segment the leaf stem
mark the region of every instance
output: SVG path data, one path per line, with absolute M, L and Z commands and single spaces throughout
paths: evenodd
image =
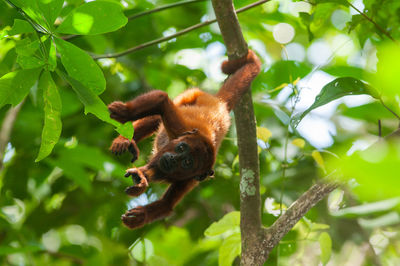
M 196 29 L 209 25 L 216 22 L 218 20 L 214 19 L 213 20 L 209 20 L 204 22 L 193 25 L 178 32 L 174 34 L 164 37 L 153 40 L 139 45 L 118 53 L 113 53 L 98 55 L 92 55 L 93 59 L 110 58 L 114 58 L 123 56 L 144 48 L 157 44 L 164 42 L 185 34 Z M 270 1 L 271 0 L 260 0 L 244 7 L 236 10 L 236 13 L 240 13 L 257 6 Z
M 48 30 L 39 24 L 35 22 L 20 8 L 14 4 L 10 1 L 9 0 L 5 0 L 10 6 L 17 10 L 17 12 L 21 14 L 22 18 L 23 16 L 27 22 L 31 24 L 31 25 L 34 29 L 36 32 L 41 33 L 49 34 Z
M 400 116 L 392 110 L 385 104 L 381 98 L 379 100 L 384 107 L 385 108 L 390 112 L 399 120 L 400 120 Z

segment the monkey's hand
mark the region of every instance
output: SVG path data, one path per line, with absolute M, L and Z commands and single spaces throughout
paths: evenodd
M 110 148 L 110 151 L 114 154 L 118 156 L 127 151 L 129 151 L 132 155 L 131 163 L 132 161 L 132 163 L 137 160 L 137 159 L 139 155 L 139 150 L 134 139 L 130 140 L 120 135 L 116 138 L 113 141 Z
M 259 60 L 257 56 L 252 50 L 248 50 L 248 51 L 247 55 L 241 58 L 234 60 L 227 60 L 223 62 L 221 68 L 223 73 L 228 74 L 228 75 L 232 74 L 242 67 L 244 65 L 248 63 L 252 63 L 257 62 L 255 63 L 259 64 Z
M 147 213 L 146 208 L 145 206 L 139 206 L 135 208 L 127 211 L 126 213 L 121 216 L 121 219 L 126 226 L 131 229 L 134 229 L 139 228 L 146 224 Z
M 124 122 L 130 121 L 130 113 L 129 109 L 125 103 L 119 101 L 115 101 L 108 105 L 108 109 L 110 113 L 110 117 L 115 120 L 121 123 L 126 123 Z
M 142 171 L 137 168 L 129 168 L 131 169 L 127 169 L 125 176 L 126 177 L 132 176 L 132 180 L 135 185 L 126 188 L 125 192 L 130 196 L 138 196 L 142 194 L 147 188 L 148 186 L 148 182 Z

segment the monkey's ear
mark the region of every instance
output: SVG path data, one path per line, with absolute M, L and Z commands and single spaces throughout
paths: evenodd
M 209 170 L 205 173 L 201 175 L 197 176 L 194 177 L 194 179 L 200 182 L 204 180 L 208 177 L 209 177 L 213 178 L 214 176 L 214 172 L 211 168 L 211 170 Z
M 191 131 L 187 131 L 181 134 L 181 136 L 195 134 L 199 132 L 197 128 L 192 129 Z

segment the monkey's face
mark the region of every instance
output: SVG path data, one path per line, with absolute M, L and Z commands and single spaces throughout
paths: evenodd
M 171 141 L 161 150 L 156 154 L 150 162 L 150 166 L 156 168 L 157 172 L 164 178 L 168 179 L 169 175 L 175 179 L 186 179 L 207 173 L 210 171 L 214 162 L 214 149 L 207 139 L 197 134 L 185 135 L 177 139 Z

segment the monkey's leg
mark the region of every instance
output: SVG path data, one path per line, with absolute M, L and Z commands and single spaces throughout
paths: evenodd
M 172 212 L 173 209 L 184 196 L 186 194 L 194 188 L 198 183 L 198 181 L 192 179 L 190 180 L 180 181 L 171 184 L 161 199 L 159 200 L 144 206 L 139 206 L 133 209 L 127 211 L 121 218 L 126 226 L 132 229 L 142 227 L 142 226 L 155 220 L 163 218 L 169 216 Z
M 139 150 L 136 143 L 149 136 L 153 134 L 158 128 L 161 122 L 161 117 L 157 115 L 151 116 L 138 120 L 133 123 L 134 131 L 134 135 L 132 140 L 129 139 L 122 136 L 121 135 L 114 139 L 112 144 L 110 148 L 111 152 L 117 155 L 124 153 L 125 151 L 129 151 L 133 156 L 131 162 L 135 162 L 139 155 Z
M 236 60 L 228 61 L 223 62 L 222 69 L 225 74 L 232 74 L 225 82 L 222 86 L 217 94 L 217 96 L 226 102 L 229 110 L 232 110 L 241 97 L 250 87 L 252 80 L 257 76 L 260 71 L 260 67 L 261 65 L 260 61 L 253 51 L 249 50 L 247 56 Z
M 110 112 L 110 117 L 122 123 L 129 121 L 134 121 L 149 116 L 160 115 L 170 138 L 175 138 L 189 130 L 185 125 L 185 121 L 178 109 L 169 98 L 167 93 L 155 90 L 142 95 L 126 103 L 118 102 L 114 102 L 109 105 L 108 108 Z

